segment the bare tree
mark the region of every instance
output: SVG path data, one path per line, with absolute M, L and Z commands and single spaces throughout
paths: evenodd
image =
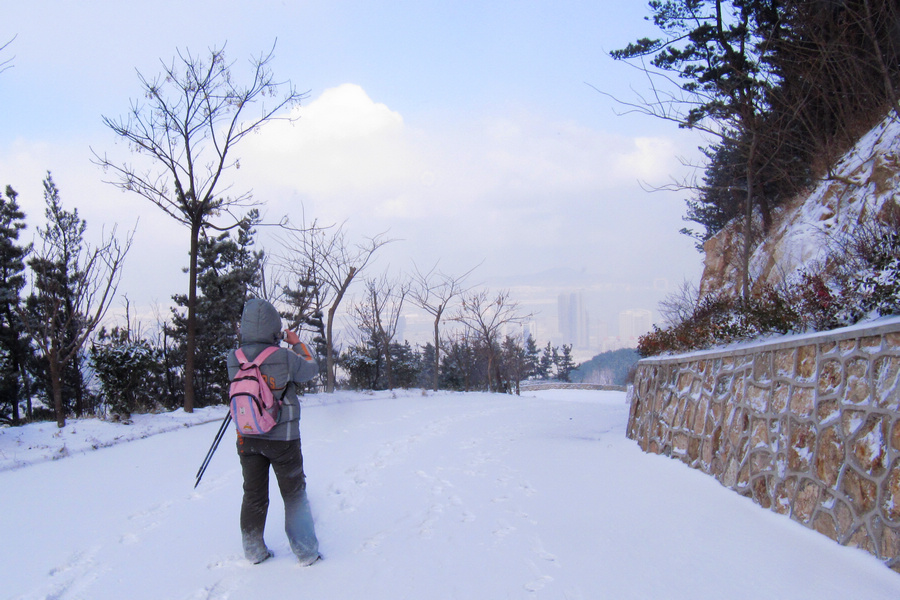
M 240 220 L 232 210 L 253 205 L 251 192 L 228 196 L 230 186 L 223 182 L 224 172 L 239 167 L 239 160 L 233 156 L 234 147 L 247 135 L 269 121 L 291 118 L 282 110 L 296 105 L 305 96 L 296 91 L 290 83 L 276 82 L 270 68 L 274 50 L 250 61 L 251 76 L 247 85 L 241 85 L 232 74 L 232 64 L 227 61 L 223 49 L 210 49 L 207 59 L 180 50 L 170 64 L 163 63 L 163 72 L 151 80 L 137 72 L 145 102 L 134 100 L 127 116 L 115 119 L 103 117 L 103 122 L 118 136 L 128 141 L 133 152 L 150 159 L 152 166 L 143 168 L 127 162 L 118 162 L 95 153 L 95 163 L 116 175 L 112 184 L 145 198 L 190 230 L 190 243 L 187 333 L 184 373 L 185 394 L 184 410 L 192 413 L 194 402 L 194 362 L 196 342 L 197 263 L 200 234 L 206 228 L 225 230 L 236 226 Z M 250 116 L 248 108 L 259 101 L 262 110 Z M 288 89 L 279 96 L 282 86 Z
M 115 238 L 115 230 L 96 247 L 92 248 L 82 241 L 87 223 L 78 217 L 77 210 L 70 212 L 62 208 L 57 189 L 49 174 L 44 181 L 47 225 L 38 231 L 43 244 L 28 262 L 33 274 L 32 292 L 21 315 L 26 329 L 46 360 L 58 427 L 63 428 L 66 422 L 62 393 L 63 372 L 68 364 L 77 360 L 84 344 L 103 318 L 112 302 L 120 279 L 123 262 L 132 242 L 131 234 L 122 244 Z
M 687 320 L 694 311 L 699 300 L 699 291 L 697 286 L 685 278 L 676 289 L 659 303 L 659 311 L 665 322 L 669 326 L 674 326 Z
M 525 315 L 520 314 L 518 303 L 510 299 L 508 291 L 499 291 L 496 296 L 490 296 L 487 290 L 470 292 L 462 296 L 461 305 L 453 318 L 473 334 L 482 343 L 487 354 L 487 386 L 492 391 L 498 391 L 502 381 L 500 370 L 500 337 L 508 326 L 522 323 L 531 317 L 531 314 Z
M 311 227 L 289 231 L 289 239 L 283 243 L 289 254 L 284 260 L 287 267 L 302 281 L 315 282 L 317 306 L 325 310 L 326 392 L 333 393 L 335 382 L 334 320 L 338 309 L 351 283 L 367 266 L 378 249 L 391 241 L 380 234 L 353 245 L 347 240 L 344 224 L 323 229 L 314 222 Z
M 411 298 L 415 304 L 434 317 L 433 325 L 434 343 L 434 359 L 433 390 L 438 392 L 440 359 L 440 325 L 444 315 L 454 299 L 466 292 L 463 286 L 464 281 L 474 268 L 458 277 L 449 276 L 436 270 L 437 264 L 432 269 L 424 273 L 416 267 L 414 276 L 415 284 L 411 290 Z
M 410 291 L 411 284 L 407 281 L 389 279 L 385 274 L 377 279 L 367 279 L 366 284 L 366 293 L 364 299 L 353 306 L 359 328 L 377 341 L 385 361 L 385 371 L 388 389 L 395 389 L 391 348 L 396 336 L 404 302 Z

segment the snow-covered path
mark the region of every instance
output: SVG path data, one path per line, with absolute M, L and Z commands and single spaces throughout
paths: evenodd
M 194 475 L 215 434 L 218 422 L 189 428 L 0 473 L 0 528 L 6 541 L 0 548 L 0 589 L 2 598 L 119 600 L 300 598 L 305 599 L 515 599 L 519 598 L 616 599 L 900 598 L 900 577 L 866 553 L 841 546 L 720 486 L 715 480 L 670 459 L 645 454 L 623 436 L 628 409 L 622 392 L 538 391 L 520 398 L 485 394 L 342 394 L 308 397 L 301 425 L 310 499 L 325 560 L 307 569 L 295 565 L 282 530 L 282 506 L 273 482 L 267 538 L 276 558 L 254 567 L 241 558 L 237 520 L 241 491 L 240 473 L 229 432 L 197 491 L 192 490 Z M 4 450 L 9 429 L 0 431 L 0 453 Z

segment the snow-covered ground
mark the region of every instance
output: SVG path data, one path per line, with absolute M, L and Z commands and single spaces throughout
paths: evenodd
M 59 433 L 52 424 L 0 429 L 0 533 L 0 594 L 3 598 L 121 600 L 302 598 L 311 600 L 482 599 L 554 598 L 565 599 L 900 599 L 900 577 L 867 553 L 841 546 L 720 486 L 715 480 L 671 459 L 642 453 L 624 434 L 627 411 L 624 393 L 572 390 L 530 392 L 522 397 L 489 394 L 349 393 L 306 397 L 301 427 L 309 491 L 324 560 L 310 568 L 299 567 L 292 558 L 283 531 L 282 506 L 273 480 L 267 540 L 276 557 L 256 567 L 242 559 L 237 525 L 242 480 L 230 430 L 198 489 L 193 489 L 195 473 L 216 433 L 223 409 L 140 417 L 132 426 L 75 420 Z

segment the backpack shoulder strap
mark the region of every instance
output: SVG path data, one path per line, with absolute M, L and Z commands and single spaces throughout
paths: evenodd
M 244 353 L 242 348 L 238 348 L 235 352 L 235 356 L 241 366 L 249 362 L 245 354 Z
M 264 361 L 280 348 L 279 346 L 270 346 L 266 348 L 252 361 L 247 358 L 242 348 L 238 348 L 235 352 L 235 356 L 241 366 L 250 365 L 260 366 Z
M 279 346 L 269 346 L 262 351 L 256 358 L 253 362 L 258 366 L 260 365 L 280 348 Z

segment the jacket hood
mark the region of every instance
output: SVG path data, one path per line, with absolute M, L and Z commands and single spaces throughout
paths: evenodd
M 262 343 L 269 345 L 278 345 L 282 339 L 281 326 L 281 318 L 276 308 L 267 301 L 253 298 L 245 303 L 241 321 L 241 344 Z

